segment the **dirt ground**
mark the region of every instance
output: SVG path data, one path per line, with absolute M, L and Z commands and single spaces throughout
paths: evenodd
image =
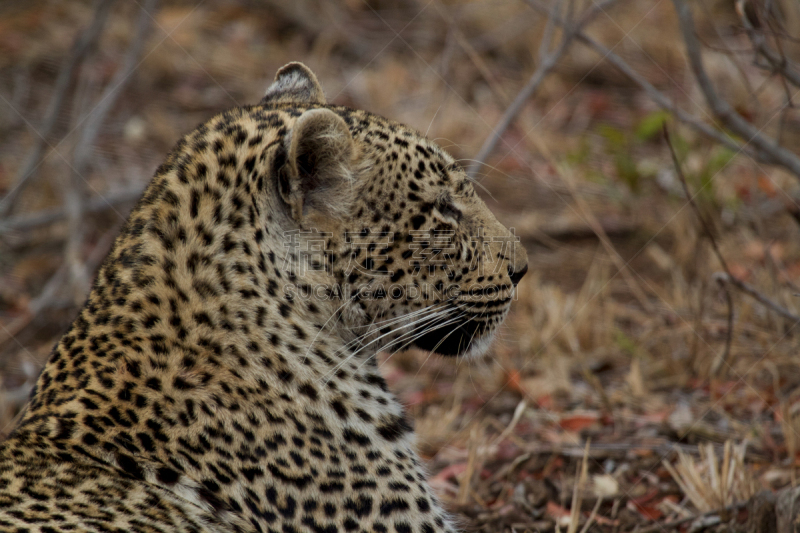
M 752 522 L 752 495 L 793 486 L 800 463 L 800 367 L 798 361 L 800 298 L 800 177 L 719 144 L 662 110 L 643 89 L 592 50 L 575 41 L 522 106 L 477 174 L 482 197 L 505 225 L 513 227 L 529 251 L 530 268 L 499 340 L 483 360 L 455 362 L 417 351 L 382 355 L 382 372 L 414 418 L 420 453 L 429 465 L 432 485 L 466 531 L 739 531 Z M 415 0 L 275 1 L 211 0 L 111 2 L 106 19 L 100 21 L 96 2 L 14 1 L 0 3 L 0 436 L 8 432 L 52 346 L 75 316 L 95 271 L 136 197 L 178 137 L 223 108 L 257 102 L 279 66 L 301 60 L 317 74 L 331 102 L 366 109 L 424 131 L 468 167 L 519 92 L 551 51 L 542 46 L 543 36 L 563 34 L 525 0 Z M 748 3 L 704 0 L 692 4 L 708 77 L 737 113 L 791 151 L 800 139 L 797 89 L 755 63 L 737 8 Z M 720 131 L 690 69 L 672 1 L 620 1 L 606 4 L 584 30 L 700 122 Z M 782 16 L 787 58 L 799 59 L 800 13 L 784 1 Z M 665 121 L 696 207 L 689 204 L 661 131 Z M 597 2 L 564 2 L 558 14 L 591 9 Z M 762 300 L 723 282 L 727 274 L 747 284 Z

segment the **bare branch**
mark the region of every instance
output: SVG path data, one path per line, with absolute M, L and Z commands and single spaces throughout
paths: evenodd
M 666 96 L 610 49 L 578 30 L 575 36 L 578 41 L 592 49 L 643 89 L 657 105 L 672 113 L 682 122 L 686 123 L 707 136 L 735 151 L 742 151 L 755 158 L 757 154 L 738 143 L 732 138 L 702 122 L 692 115 L 682 110 Z M 528 4 L 534 9 L 541 12 L 545 9 L 537 0 L 527 0 Z M 557 19 L 558 24 L 564 25 L 564 20 Z
M 75 72 L 91 50 L 104 26 L 115 0 L 99 0 L 96 6 L 93 19 L 89 27 L 81 32 L 74 45 L 69 59 L 59 73 L 53 92 L 53 97 L 48 106 L 42 126 L 39 130 L 33 147 L 17 175 L 15 182 L 7 194 L 0 202 L 0 218 L 6 216 L 14 204 L 16 199 L 28 183 L 40 163 L 46 146 L 49 146 L 47 139 L 52 133 L 62 109 L 69 87 Z
M 743 118 L 723 99 L 716 92 L 704 68 L 690 8 L 681 0 L 673 0 L 679 20 L 680 29 L 683 36 L 690 64 L 699 86 L 704 95 L 709 106 L 716 117 L 728 128 L 737 135 L 743 138 L 746 144 L 753 145 L 759 155 L 759 159 L 767 163 L 781 166 L 793 173 L 800 180 L 800 157 L 780 146 L 773 140 Z
M 778 149 L 789 155 L 790 164 L 786 165 L 772 157 L 770 152 L 762 150 L 758 147 L 740 143 L 724 132 L 716 129 L 678 107 L 672 100 L 654 86 L 643 76 L 637 72 L 620 57 L 611 50 L 581 31 L 575 31 L 575 38 L 583 44 L 589 47 L 613 65 L 646 92 L 651 99 L 662 108 L 672 113 L 677 119 L 710 138 L 736 152 L 744 153 L 756 161 L 767 164 L 777 164 L 793 172 L 796 176 L 800 177 L 800 161 L 797 157 L 783 149 L 774 145 Z M 538 12 L 547 12 L 546 7 L 536 0 L 527 0 L 528 4 Z M 556 22 L 563 26 L 566 22 L 556 17 Z
M 88 156 L 88 148 L 95 140 L 106 117 L 129 81 L 133 72 L 139 64 L 139 58 L 148 32 L 152 25 L 153 18 L 152 14 L 159 0 L 147 0 L 141 7 L 134 34 L 128 50 L 122 61 L 122 65 L 116 72 L 99 99 L 96 105 L 86 117 L 81 136 L 75 148 L 75 172 L 83 172 L 86 168 Z
M 8 233 L 28 230 L 63 220 L 67 217 L 67 209 L 63 207 L 58 207 L 10 218 L 0 221 L 0 236 Z M 133 202 L 141 196 L 143 191 L 141 186 L 100 197 L 96 197 L 86 202 L 84 212 L 89 213 L 101 212 L 112 208 L 118 205 Z
M 69 226 L 68 238 L 65 247 L 65 257 L 70 266 L 70 275 L 69 282 L 77 299 L 82 299 L 90 284 L 90 274 L 85 267 L 81 252 L 84 234 L 82 221 L 84 216 L 84 193 L 92 147 L 107 116 L 115 104 L 139 63 L 139 59 L 148 31 L 152 24 L 153 18 L 151 12 L 155 7 L 157 0 L 147 0 L 140 10 L 132 40 L 120 66 L 91 111 L 85 116 L 81 132 L 73 153 L 74 160 L 71 177 L 65 188 L 65 204 Z
M 783 55 L 769 47 L 766 41 L 764 33 L 758 29 L 754 27 L 747 14 L 745 9 L 741 6 L 741 0 L 737 2 L 737 9 L 744 27 L 751 42 L 756 52 L 762 56 L 769 64 L 772 70 L 780 74 L 789 82 L 800 88 L 800 68 Z
M 64 263 L 49 279 L 39 294 L 29 302 L 25 313 L 12 320 L 0 330 L 0 346 L 17 335 L 21 331 L 30 324 L 44 311 L 57 306 L 61 287 L 65 284 L 68 275 L 69 265 Z M 88 268 L 92 271 L 96 270 L 107 253 L 119 229 L 115 228 L 106 232 L 96 244 L 87 261 Z M 71 300 L 69 303 L 74 304 Z
M 442 6 L 441 2 L 437 0 L 435 6 L 439 14 L 444 20 L 453 34 L 457 43 L 467 55 L 489 86 L 496 98 L 508 105 L 508 97 L 503 88 L 499 83 L 480 54 L 475 49 L 460 29 L 450 12 Z
M 551 52 L 547 52 L 550 43 L 554 25 L 558 24 L 561 19 L 556 13 L 554 7 L 552 12 L 548 13 L 549 17 L 540 45 L 539 64 L 527 83 L 519 92 L 512 103 L 506 110 L 491 135 L 486 139 L 468 170 L 468 176 L 474 177 L 483 163 L 494 150 L 502 136 L 518 115 L 521 109 L 536 91 L 541 83 L 568 50 L 574 41 L 576 34 L 606 8 L 617 0 L 605 0 L 593 5 L 574 26 L 569 23 L 560 22 L 564 32 L 558 46 Z M 558 6 L 560 2 L 556 2 L 554 6 Z
M 729 277 L 733 278 L 726 262 L 717 243 L 710 225 L 703 216 L 695 201 L 694 197 L 689 190 L 687 181 L 684 174 L 676 153 L 672 144 L 666 122 L 663 125 L 663 134 L 671 155 L 672 160 L 678 177 L 681 183 L 687 199 L 700 222 L 703 229 L 710 241 L 715 254 Z M 733 301 L 729 290 L 725 289 L 728 311 L 727 323 L 728 323 L 725 346 L 721 355 L 716 358 L 712 364 L 711 374 L 716 376 L 722 366 L 729 358 L 732 343 L 734 322 L 734 312 Z
M 714 274 L 714 278 L 720 282 L 731 285 L 740 291 L 748 295 L 768 308 L 774 311 L 785 318 L 795 323 L 800 322 L 800 317 L 762 294 L 756 289 L 747 283 L 736 278 L 729 273 L 724 272 Z

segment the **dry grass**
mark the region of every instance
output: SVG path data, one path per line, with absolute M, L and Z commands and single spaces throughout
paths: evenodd
M 434 488 L 468 531 L 631 531 L 654 520 L 666 521 L 745 499 L 756 489 L 787 487 L 795 476 L 800 442 L 796 401 L 800 383 L 797 325 L 740 292 L 733 292 L 734 320 L 730 355 L 717 373 L 711 372 L 726 343 L 728 310 L 724 291 L 713 279 L 721 267 L 685 198 L 659 131 L 665 115 L 633 84 L 587 49 L 576 44 L 540 86 L 480 172 L 481 193 L 502 222 L 515 229 L 529 251 L 530 269 L 499 341 L 482 362 L 452 362 L 414 351 L 382 356 L 382 372 L 415 419 L 420 452 L 429 463 Z M 468 163 L 536 66 L 545 20 L 522 1 L 474 2 L 222 2 L 202 2 L 163 2 L 132 77 L 92 145 L 80 195 L 92 199 L 142 187 L 178 136 L 222 108 L 257 101 L 278 66 L 301 59 L 316 72 L 332 102 L 363 108 L 413 125 Z M 800 229 L 796 218 L 797 178 L 722 148 L 671 120 L 673 138 L 690 186 L 732 273 L 793 313 L 800 313 Z M 80 302 L 62 265 L 71 230 L 64 222 L 5 232 L 0 223 L 0 434 L 7 432 L 52 345 L 74 316 Z M 34 143 L 74 37 L 92 18 L 90 1 L 3 3 L 0 13 L 0 196 L 9 192 Z M 49 146 L 31 185 L 17 199 L 10 216 L 17 218 L 61 206 L 82 120 L 113 75 L 133 36 L 136 4 L 117 3 L 96 48 L 83 64 L 47 141 Z M 725 98 L 766 132 L 782 131 L 784 146 L 797 146 L 800 119 L 794 107 L 785 108 L 786 91 L 742 54 L 725 54 L 748 46 L 731 5 L 709 2 L 695 13 L 709 73 Z M 688 110 L 711 123 L 687 68 L 671 3 L 629 2 L 609 10 L 587 30 Z M 76 261 L 91 275 L 131 204 L 122 202 L 91 212 L 82 223 Z M 796 18 L 787 16 L 787 33 L 800 34 Z M 785 53 L 797 59 L 794 44 Z
M 678 461 L 674 467 L 667 460 L 662 463 L 694 507 L 701 512 L 708 512 L 728 507 L 734 504 L 745 502 L 756 493 L 756 483 L 745 463 L 746 443 L 735 445 L 730 441 L 726 441 L 723 450 L 722 460 L 718 460 L 713 444 L 706 443 L 699 446 L 700 459 L 697 463 L 691 455 L 678 450 Z

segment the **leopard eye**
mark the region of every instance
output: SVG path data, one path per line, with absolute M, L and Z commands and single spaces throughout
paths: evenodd
M 443 200 L 436 203 L 436 208 L 442 216 L 453 219 L 457 222 L 461 221 L 462 216 L 462 212 L 455 207 L 449 200 Z

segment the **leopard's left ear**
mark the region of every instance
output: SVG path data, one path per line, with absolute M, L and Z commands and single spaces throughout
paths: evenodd
M 274 82 L 269 86 L 261 103 L 275 103 L 288 102 L 327 104 L 321 85 L 312 71 L 301 62 L 292 62 L 280 68 L 277 73 Z
M 321 108 L 304 112 L 296 121 L 284 140 L 283 160 L 276 170 L 279 192 L 293 219 L 299 223 L 311 210 L 337 218 L 346 213 L 353 201 L 353 160 L 355 145 L 349 129 L 342 118 L 329 109 Z

